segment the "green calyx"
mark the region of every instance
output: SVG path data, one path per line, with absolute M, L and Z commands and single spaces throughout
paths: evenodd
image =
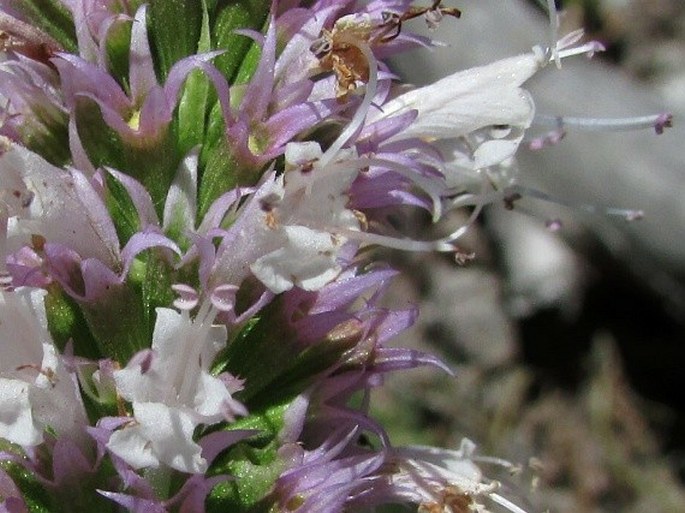
M 281 473 L 286 469 L 285 464 L 278 456 L 278 450 L 281 444 L 277 436 L 284 426 L 284 415 L 290 405 L 290 401 L 285 401 L 259 411 L 252 412 L 249 416 L 238 420 L 230 425 L 230 430 L 254 430 L 257 434 L 247 440 L 236 444 L 217 458 L 210 470 L 210 475 L 231 475 L 233 479 L 216 485 L 206 500 L 206 513 L 218 513 L 229 511 L 240 513 L 266 513 L 270 507 L 269 493 Z

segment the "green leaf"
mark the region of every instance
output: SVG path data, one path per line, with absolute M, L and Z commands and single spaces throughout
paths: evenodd
M 225 364 L 222 370 L 245 379 L 246 387 L 235 396 L 245 404 L 250 411 L 263 409 L 302 392 L 321 374 L 339 361 L 344 353 L 358 342 L 359 331 L 352 331 L 343 337 L 333 333 L 320 342 L 303 347 L 297 340 L 297 335 L 280 317 L 280 301 L 275 301 L 263 311 L 259 320 L 246 326 L 230 345 L 221 357 Z
M 216 145 L 203 147 L 203 151 L 201 155 L 207 158 L 200 181 L 198 199 L 198 219 L 202 219 L 208 210 L 212 203 L 224 193 L 234 188 L 240 184 L 240 177 L 242 173 L 239 172 L 238 164 L 228 143 L 223 137 Z
M 177 110 L 179 140 L 178 143 L 181 155 L 185 155 L 193 148 L 202 144 L 204 139 L 207 115 L 209 110 L 211 89 L 209 79 L 198 69 L 189 74 L 185 82 Z M 203 8 L 202 27 L 198 43 L 197 52 L 202 53 L 208 52 L 211 48 L 209 24 L 209 16 L 206 8 Z
M 77 303 L 64 293 L 62 289 L 56 286 L 50 286 L 44 301 L 48 323 L 48 328 L 58 349 L 63 352 L 68 341 L 73 341 L 74 353 L 79 356 L 92 359 L 99 359 L 104 355 L 98 351 L 98 346 L 88 328 L 87 323 Z
M 252 77 L 258 66 L 262 51 L 260 46 L 253 42 L 245 55 L 244 59 L 242 61 L 235 78 L 235 84 L 247 84 Z
M 39 154 L 53 165 L 60 167 L 70 162 L 71 158 L 68 136 L 68 116 L 63 112 L 49 106 L 35 104 L 30 106 L 31 113 L 27 113 L 28 120 L 20 129 L 21 136 L 23 144 L 32 151 Z
M 106 53 L 108 69 L 111 75 L 118 80 L 119 84 L 123 87 L 128 87 L 129 69 L 129 61 L 132 23 L 117 23 L 107 32 L 106 49 Z
M 198 0 L 151 0 L 147 14 L 151 44 L 160 76 L 164 82 L 172 65 L 180 60 L 196 52 L 202 29 L 203 15 L 203 9 L 202 2 Z
M 162 254 L 164 250 L 151 249 L 146 252 L 146 262 L 144 279 L 141 285 L 141 289 L 143 305 L 143 315 L 145 324 L 147 328 L 149 339 L 151 343 L 156 317 L 156 308 L 161 307 L 169 307 L 173 301 L 175 297 L 171 287 L 173 283 L 178 282 L 177 276 L 172 267 L 166 260 Z
M 58 0 L 24 0 L 20 2 L 12 2 L 12 7 L 24 15 L 25 19 L 35 26 L 40 29 L 62 45 L 65 51 L 73 53 L 78 53 L 78 48 L 74 22 L 71 14 L 62 1 Z
M 185 155 L 193 148 L 202 144 L 205 134 L 205 128 L 210 92 L 210 84 L 208 78 L 200 70 L 194 70 L 187 77 L 179 103 L 177 112 L 179 140 L 178 144 L 180 152 Z
M 126 162 L 124 144 L 118 134 L 106 124 L 102 116 L 98 105 L 93 101 L 84 97 L 79 97 L 76 101 L 75 115 L 78 135 L 94 167 L 109 166 L 124 171 Z
M 0 464 L 0 468 L 10 476 L 21 492 L 28 509 L 29 513 L 59 513 L 63 510 L 58 502 L 49 496 L 46 489 L 36 478 L 33 474 L 17 463 L 3 460 Z M 7 450 L 3 446 L 2 450 Z M 11 450 L 8 452 L 17 452 Z
M 235 29 L 262 29 L 270 11 L 271 0 L 236 0 L 223 3 L 219 6 L 212 32 L 215 42 L 215 48 L 227 50 L 215 60 L 215 65 L 232 84 L 236 73 L 240 67 L 244 58 L 253 42 L 250 38 L 235 33 Z
M 112 501 L 98 493 L 98 489 L 106 488 L 114 473 L 114 469 L 105 462 L 101 465 L 96 474 L 77 472 L 73 475 L 54 476 L 63 479 L 59 486 L 50 486 L 37 480 L 34 474 L 17 463 L 9 461 L 1 461 L 0 468 L 8 474 L 19 489 L 30 513 L 92 512 L 105 513 L 113 513 L 119 510 L 118 506 Z M 48 458 L 48 451 L 41 451 L 40 456 L 41 464 L 51 469 L 51 462 Z M 19 509 L 10 508 L 11 511 L 19 511 Z M 7 452 L 18 452 L 11 449 Z
M 105 189 L 105 201 L 114 223 L 121 246 L 123 247 L 133 235 L 141 229 L 138 213 L 128 193 L 122 184 L 110 174 L 106 172 L 105 177 L 106 188 Z
M 151 338 L 144 312 L 140 291 L 136 291 L 129 283 L 111 285 L 106 294 L 94 301 L 87 302 L 80 305 L 90 330 L 96 341 L 101 353 L 121 363 L 127 362 L 136 352 L 150 347 Z
M 219 2 L 216 18 L 212 28 L 216 49 L 226 50 L 223 54 L 214 59 L 214 64 L 224 75 L 230 83 L 239 84 L 247 83 L 253 75 L 261 56 L 261 47 L 250 38 L 234 33 L 238 29 L 262 29 L 269 15 L 271 2 L 264 0 L 238 0 L 240 1 Z M 254 185 L 260 177 L 261 168 L 256 167 L 253 162 L 240 162 L 235 158 L 235 153 L 226 139 L 226 128 L 219 102 L 212 97 L 213 104 L 210 110 L 200 161 L 200 188 L 198 206 L 198 213 L 201 219 L 209 207 L 220 195 L 237 186 L 247 186 Z
M 175 121 L 159 133 L 154 140 L 141 138 L 133 144 L 127 144 L 119 134 L 107 125 L 102 116 L 98 105 L 88 98 L 80 97 L 76 103 L 76 120 L 78 132 L 82 143 L 94 167 L 110 166 L 135 178 L 146 188 L 153 200 L 157 213 L 161 217 L 164 201 L 181 159 L 176 143 L 177 139 Z

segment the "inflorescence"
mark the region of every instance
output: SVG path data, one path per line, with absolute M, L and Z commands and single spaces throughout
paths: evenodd
M 536 109 L 523 83 L 552 63 L 602 50 L 596 43 L 581 43 L 581 31 L 559 39 L 556 13 L 551 9 L 551 42 L 515 57 L 456 72 L 426 87 L 410 88 L 399 82 L 383 60 L 410 49 L 434 45 L 410 30 L 419 17 L 430 25 L 467 22 L 468 13 L 434 0 L 427 6 L 407 0 L 319 0 L 311 2 L 256 0 L 9 0 L 0 2 L 2 57 L 0 64 L 0 270 L 4 282 L 0 297 L 0 505 L 10 512 L 67 511 L 332 513 L 403 502 L 429 513 L 524 509 L 505 497 L 498 482 L 485 477 L 470 441 L 457 450 L 394 446 L 382 425 L 369 414 L 369 396 L 386 374 L 426 366 L 451 372 L 438 358 L 414 349 L 391 347 L 389 339 L 415 322 L 416 309 L 389 310 L 380 299 L 396 272 L 374 260 L 367 246 L 452 253 L 460 263 L 467 259 L 456 244 L 486 205 L 527 196 L 550 199 L 516 184 L 507 172 L 521 143 L 537 149 L 560 142 L 566 130 L 654 128 L 659 133 L 672 122 L 667 114 L 619 121 L 552 117 L 548 135 L 525 138 Z M 426 211 L 437 224 L 455 209 L 469 209 L 468 221 L 438 240 L 416 240 L 397 232 L 390 220 L 392 212 L 407 207 Z

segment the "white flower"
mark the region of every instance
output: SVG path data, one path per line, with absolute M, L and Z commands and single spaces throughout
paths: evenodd
M 66 435 L 75 440 L 79 439 L 87 422 L 75 380 L 65 369 L 59 358 L 47 328 L 47 322 L 43 300 L 46 291 L 36 289 L 20 288 L 12 292 L 0 291 L 0 437 L 23 446 L 34 446 L 42 443 L 44 430 L 49 427 L 58 436 Z
M 256 260 L 251 267 L 252 272 L 273 292 L 279 293 L 296 285 L 306 290 L 318 290 L 337 276 L 341 270 L 337 257 L 340 250 L 347 241 L 337 230 L 359 229 L 359 221 L 353 212 L 347 208 L 348 197 L 346 193 L 358 172 L 353 164 L 345 165 L 346 156 L 341 155 L 340 164 L 331 163 L 325 169 L 317 165 L 317 159 L 323 155 L 317 143 L 290 143 L 286 150 L 286 164 L 291 165 L 301 164 L 306 161 L 311 163 L 310 169 L 298 167 L 287 172 L 278 182 L 280 200 L 272 205 L 272 219 L 276 222 L 270 235 L 272 251 Z
M 539 53 L 533 52 L 501 60 L 484 66 L 457 72 L 427 86 L 414 89 L 402 94 L 383 105 L 382 112 L 372 111 L 371 122 L 415 109 L 419 113 L 411 125 L 390 140 L 395 140 L 416 137 L 432 141 L 447 141 L 447 160 L 472 170 L 497 165 L 512 157 L 517 150 L 525 131 L 530 125 L 535 112 L 533 100 L 529 93 L 521 88 L 522 84 L 543 67 L 546 61 Z M 458 144 L 449 145 L 463 138 L 469 138 L 468 153 Z
M 183 472 L 200 473 L 207 469 L 207 463 L 201 454 L 201 447 L 192 440 L 193 430 L 200 424 L 210 424 L 225 420 L 232 420 L 235 414 L 246 414 L 245 408 L 231 397 L 231 391 L 222 380 L 211 375 L 209 371 L 213 360 L 226 343 L 226 327 L 211 325 L 215 312 L 201 307 L 197 319 L 191 320 L 187 312 L 180 313 L 166 308 L 158 308 L 151 350 L 136 355 L 125 368 L 113 373 L 119 395 L 133 404 L 133 421 L 111 435 L 107 448 L 135 468 L 156 467 L 162 463 Z
M 318 290 L 336 277 L 342 271 L 338 259 L 340 251 L 348 240 L 342 233 L 349 230 L 358 230 L 360 223 L 354 212 L 347 207 L 347 192 L 358 171 L 353 158 L 347 160 L 348 152 L 340 152 L 340 158 L 324 167 L 319 165 L 317 159 L 323 156 L 318 143 L 289 143 L 285 155 L 288 168 L 284 174 L 278 177 L 268 175 L 242 210 L 238 219 L 231 227 L 218 250 L 213 272 L 212 286 L 227 284 L 238 286 L 250 271 L 273 293 L 280 293 L 296 286 L 308 290 Z
M 485 500 L 499 504 L 513 513 L 525 513 L 527 512 L 499 493 L 500 482 L 486 479 L 475 462 L 491 463 L 507 467 L 514 467 L 509 463 L 501 459 L 474 456 L 476 445 L 464 438 L 458 451 L 424 446 L 414 446 L 393 448 L 387 466 L 392 471 L 386 475 L 385 492 L 388 496 L 419 504 L 419 512 L 424 513 L 439 511 L 490 511 L 485 505 L 478 502 Z
M 382 118 L 414 109 L 418 110 L 418 116 L 407 129 L 395 136 L 395 139 L 414 137 L 433 139 L 454 138 L 464 136 L 484 127 L 502 125 L 528 127 L 534 114 L 534 105 L 530 94 L 519 87 L 541 67 L 540 55 L 529 53 L 495 62 L 491 64 L 454 73 L 432 84 L 408 91 L 383 105 Z
M 53 166 L 37 154 L 21 146 L 2 139 L 0 143 L 0 210 L 0 261 L 4 263 L 7 252 L 29 243 L 31 235 L 40 235 L 49 241 L 64 244 L 85 258 L 93 257 L 114 268 L 119 262 L 119 244 L 115 229 L 107 209 L 88 178 L 77 170 L 68 171 Z

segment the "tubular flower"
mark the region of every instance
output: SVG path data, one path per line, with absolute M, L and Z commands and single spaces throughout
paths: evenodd
M 158 466 L 161 462 L 184 472 L 198 473 L 207 470 L 207 464 L 200 454 L 202 448 L 191 440 L 193 431 L 199 424 L 214 424 L 224 420 L 234 421 L 236 415 L 245 415 L 248 411 L 230 395 L 240 390 L 239 382 L 231 378 L 227 383 L 209 373 L 210 364 L 225 344 L 226 330 L 224 326 L 213 326 L 211 311 L 191 322 L 186 312 L 180 314 L 172 309 L 159 309 L 150 350 L 134 356 L 124 368 L 113 373 L 117 389 L 122 398 L 132 403 L 134 421 L 114 432 L 107 445 L 108 449 L 136 468 Z
M 550 63 L 599 50 L 597 44 L 580 44 L 578 32 L 542 48 L 473 69 L 458 71 L 423 89 L 400 84 L 383 59 L 407 50 L 438 45 L 411 32 L 412 21 L 421 17 L 431 26 L 469 16 L 437 0 L 423 7 L 408 0 L 280 1 L 0 0 L 0 307 L 0 436 L 1 440 L 0 509 L 9 511 L 198 512 L 264 510 L 333 513 L 397 502 L 415 504 L 421 512 L 476 509 L 495 503 L 521 513 L 481 471 L 473 451 L 393 446 L 392 437 L 372 414 L 371 396 L 389 374 L 426 366 L 451 373 L 440 359 L 412 348 L 392 348 L 392 337 L 414 324 L 416 308 L 385 309 L 381 298 L 396 272 L 375 261 L 372 246 L 461 254 L 455 244 L 487 203 L 512 200 L 523 191 L 508 173 L 535 114 L 534 102 L 523 83 Z M 426 210 L 439 223 L 455 208 L 471 208 L 469 221 L 438 240 L 414 240 L 397 232 L 392 215 L 407 207 Z M 541 148 L 583 120 L 554 117 L 556 131 L 529 144 Z M 662 130 L 671 123 L 667 114 L 616 124 Z

